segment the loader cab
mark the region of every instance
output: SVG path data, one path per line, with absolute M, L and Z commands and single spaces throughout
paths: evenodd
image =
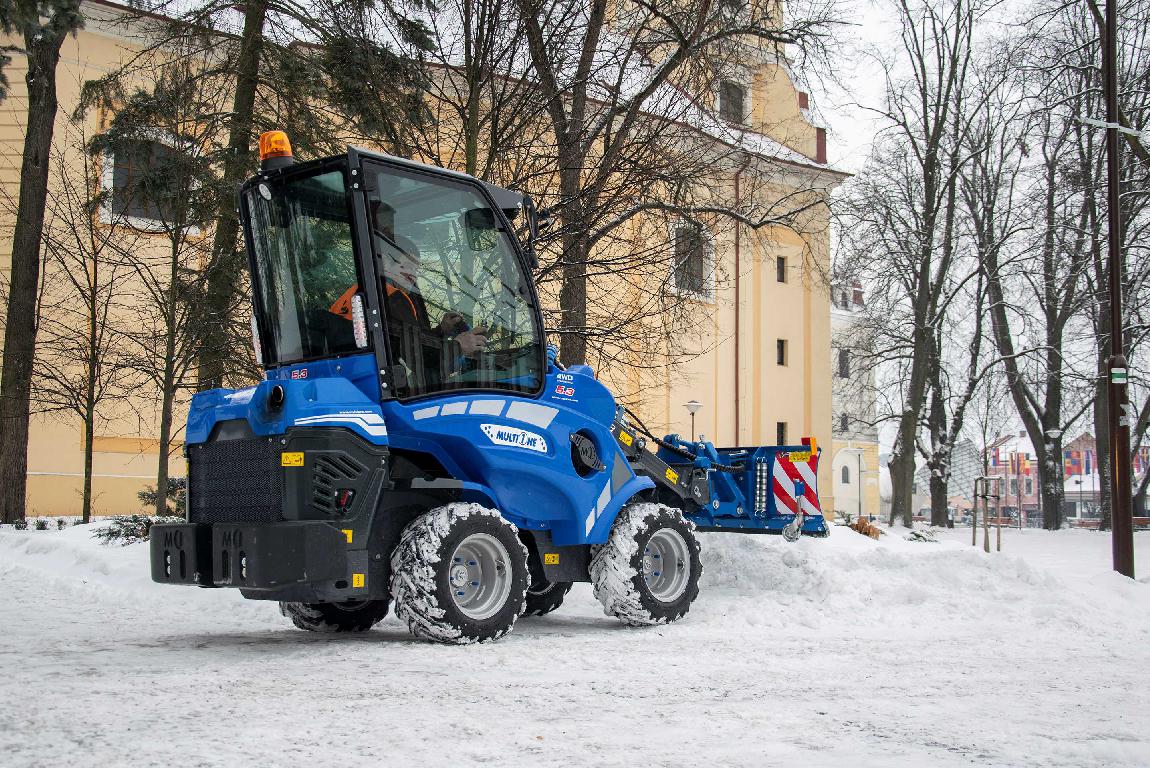
M 332 359 L 374 356 L 372 366 L 345 366 L 373 372 L 381 399 L 409 400 L 464 390 L 488 390 L 536 395 L 542 390 L 546 364 L 541 316 L 527 257 L 516 237 L 507 213 L 533 212 L 523 195 L 488 185 L 469 176 L 352 148 L 346 155 L 264 170 L 240 189 L 240 211 L 249 255 L 253 292 L 253 333 L 263 366 L 269 371 Z

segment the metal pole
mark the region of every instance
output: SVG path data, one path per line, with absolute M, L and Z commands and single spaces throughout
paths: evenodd
M 697 438 L 695 430 L 695 413 L 691 411 L 690 415 L 691 421 L 691 433 L 690 442 L 693 443 L 697 441 Z
M 977 546 L 978 519 L 978 510 L 980 485 L 982 481 L 981 478 L 976 478 L 975 482 L 974 501 L 972 512 L 972 546 Z
M 1105 43 L 1103 47 L 1107 132 L 1108 209 L 1108 258 L 1110 305 L 1111 354 L 1108 360 L 1108 411 L 1111 469 L 1110 485 L 1112 508 L 1112 549 L 1114 570 L 1133 579 L 1135 575 L 1134 565 L 1130 441 L 1131 418 L 1127 413 L 1127 365 L 1124 352 L 1121 294 L 1121 249 L 1122 227 L 1120 201 L 1120 169 L 1118 121 L 1117 17 L 1116 0 L 1106 0 Z
M 856 453 L 858 471 L 857 475 L 858 491 L 858 519 L 862 518 L 863 503 L 862 502 L 863 484 L 861 458 L 861 451 Z
M 1002 504 L 1001 495 L 996 482 L 995 489 L 996 523 L 996 551 L 1001 552 L 1002 546 Z
M 989 519 L 989 499 L 987 498 L 984 502 L 983 525 L 983 531 L 984 537 L 983 544 L 984 552 L 989 554 L 990 550 Z

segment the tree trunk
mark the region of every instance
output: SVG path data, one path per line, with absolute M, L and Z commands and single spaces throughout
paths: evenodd
M 930 477 L 931 515 L 931 526 L 937 526 L 946 527 L 948 522 L 948 487 L 947 478 L 941 474 L 940 470 L 932 469 Z
M 1062 444 L 1060 439 L 1053 439 L 1043 448 L 1036 446 L 1036 454 L 1039 481 L 1040 485 L 1039 494 L 1044 528 L 1048 530 L 1059 530 L 1063 525 L 1064 474 L 1062 468 Z
M 219 201 L 210 268 L 204 295 L 199 368 L 199 389 L 208 389 L 222 386 L 229 369 L 229 323 L 237 288 L 237 281 L 243 270 L 237 247 L 239 223 L 234 212 L 235 204 L 233 186 L 240 183 L 252 167 L 251 137 L 255 102 L 259 81 L 259 70 L 268 0 L 253 0 L 243 6 L 245 18 L 237 67 L 223 188 L 227 189 Z
M 161 411 L 155 507 L 155 515 L 166 516 L 169 479 L 168 467 L 176 382 L 176 369 L 175 352 L 178 332 L 177 323 L 179 296 L 179 271 L 181 251 L 182 227 L 174 227 L 170 243 L 168 287 L 164 310 L 165 320 L 164 358 L 161 387 L 162 405 Z
M 87 524 L 91 521 L 93 473 L 94 409 L 88 411 L 87 417 L 84 422 L 85 435 L 84 446 L 84 467 L 82 509 L 82 523 Z
M 48 164 L 57 110 L 56 70 L 66 30 L 56 32 L 37 23 L 25 35 L 28 71 L 26 77 L 28 96 L 27 130 L 23 150 L 18 203 L 12 245 L 10 281 L 3 354 L 3 370 L 0 379 L 0 478 L 0 521 L 8 524 L 25 518 L 30 391 L 35 349 L 38 286 L 40 277 L 40 249 L 44 220 L 49 168 Z
M 587 358 L 587 229 L 583 207 L 579 201 L 581 159 L 572 150 L 559 152 L 561 172 L 561 194 L 563 199 L 571 201 L 565 208 L 563 214 L 563 262 L 560 301 L 562 324 L 565 331 L 560 337 L 560 356 L 565 365 L 584 364 Z

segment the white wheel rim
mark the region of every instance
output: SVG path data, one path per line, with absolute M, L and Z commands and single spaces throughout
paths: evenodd
M 648 541 L 644 549 L 641 566 L 643 579 L 653 597 L 660 602 L 669 603 L 678 599 L 685 591 L 688 583 L 691 564 L 689 548 L 685 540 L 676 530 L 664 528 L 655 532 Z
M 512 584 L 512 571 L 507 550 L 494 536 L 484 533 L 475 533 L 465 538 L 457 547 L 451 558 L 446 576 L 448 589 L 455 606 L 469 619 L 482 621 L 498 613 L 506 603 Z

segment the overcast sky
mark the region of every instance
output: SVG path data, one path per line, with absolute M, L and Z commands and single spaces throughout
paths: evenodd
M 865 160 L 879 123 L 865 108 L 882 106 L 883 71 L 874 58 L 876 54 L 889 55 L 898 40 L 898 22 L 887 0 L 841 0 L 839 7 L 841 15 L 847 22 L 835 32 L 834 57 L 831 63 L 835 70 L 832 76 L 813 72 L 807 74 L 819 117 L 825 122 L 828 133 L 828 160 L 837 168 L 851 172 L 857 171 Z

